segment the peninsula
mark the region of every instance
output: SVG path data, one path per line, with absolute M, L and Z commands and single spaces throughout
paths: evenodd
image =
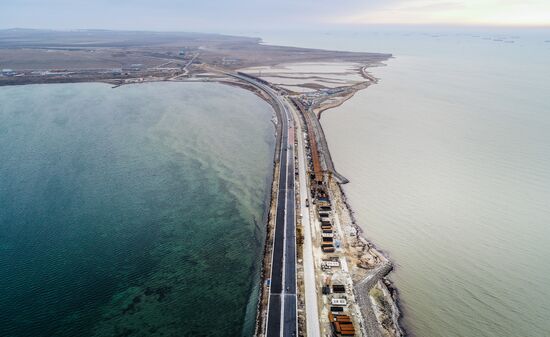
M 267 223 L 261 290 L 257 309 L 256 336 L 404 336 L 400 326 L 396 292 L 386 277 L 392 268 L 391 262 L 367 240 L 355 220 L 342 188 L 349 181 L 336 170 L 319 120 L 323 111 L 338 106 L 377 80 L 368 73 L 368 68 L 380 65 L 392 55 L 384 54 L 347 52 L 264 45 L 259 38 L 190 33 L 118 32 L 97 30 L 47 31 L 13 29 L 0 31 L 0 85 L 17 85 L 47 83 L 104 82 L 116 87 L 128 84 L 163 81 L 213 81 L 241 87 L 253 92 L 272 105 L 276 115 L 277 146 L 275 150 L 271 201 Z

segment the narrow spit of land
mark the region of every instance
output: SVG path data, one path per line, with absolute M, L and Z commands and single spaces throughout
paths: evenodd
M 318 119 L 320 112 L 327 109 L 325 103 L 333 107 L 339 105 L 375 81 L 367 74 L 365 82 L 336 90 L 326 90 L 307 95 L 289 91 L 260 78 L 241 71 L 235 74 L 208 66 L 209 71 L 227 76 L 226 83 L 244 86 L 252 90 L 272 104 L 279 118 L 280 157 L 275 157 L 275 181 L 273 185 L 272 202 L 264 262 L 264 281 L 258 309 L 256 336 L 322 336 L 326 335 L 345 336 L 401 336 L 405 334 L 398 323 L 400 314 L 397 304 L 397 294 L 385 277 L 392 269 L 392 263 L 364 237 L 361 228 L 357 225 L 340 184 L 348 183 L 347 179 L 336 172 Z M 289 308 L 282 308 L 280 299 L 297 293 L 296 308 L 288 315 Z M 288 199 L 288 178 L 294 172 L 293 187 L 296 198 L 292 203 Z M 287 287 L 279 279 L 287 280 L 289 270 L 296 269 L 296 278 L 292 275 L 292 282 L 297 282 L 297 287 Z M 295 240 L 298 247 L 295 255 L 285 250 L 289 240 Z M 356 65 L 345 65 L 365 75 L 365 69 Z M 281 195 L 287 196 L 281 203 Z M 295 233 L 287 230 L 295 227 Z M 241 82 L 232 82 L 235 78 Z
M 277 115 L 277 136 L 271 206 L 267 229 L 261 292 L 258 304 L 256 336 L 402 336 L 395 292 L 386 278 L 392 267 L 390 261 L 367 240 L 356 223 L 341 186 L 349 181 L 336 171 L 319 119 L 323 111 L 340 105 L 359 91 L 377 81 L 365 69 L 382 64 L 391 54 L 357 53 L 262 45 L 260 39 L 209 34 L 94 31 L 59 32 L 15 29 L 0 31 L 1 85 L 72 82 L 106 82 L 114 86 L 155 81 L 214 81 L 241 87 L 254 92 L 272 105 Z

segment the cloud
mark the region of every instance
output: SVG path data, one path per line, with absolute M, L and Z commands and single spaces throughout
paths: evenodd
M 438 2 L 436 3 L 431 3 L 413 4 L 409 6 L 404 6 L 402 10 L 421 11 L 443 11 L 463 9 L 465 4 L 457 2 Z
M 509 25 L 541 25 L 550 26 L 550 2 L 541 0 L 473 0 L 451 1 L 444 2 L 432 0 L 401 0 L 373 10 L 367 6 L 356 14 L 337 17 L 331 22 L 343 24 L 387 23 L 394 24 L 464 24 Z
M 219 0 L 180 1 L 176 0 L 92 0 L 0 0 L 2 3 L 0 11 L 0 28 L 18 27 L 52 28 L 100 28 L 176 30 L 250 28 L 281 28 L 305 26 L 312 24 L 321 24 L 321 18 L 328 13 L 344 16 L 346 12 L 360 7 L 365 2 L 358 0 L 344 0 L 336 7 L 333 1 L 321 0 L 276 0 L 241 0 L 237 1 Z
M 47 0 L 1 0 L 0 28 L 20 27 L 62 29 L 81 28 L 128 29 L 145 30 L 175 30 L 184 31 L 194 30 L 225 31 L 237 29 L 255 30 L 270 29 L 330 28 L 337 24 L 393 23 L 402 24 L 414 23 L 515 24 L 550 25 L 550 1 L 546 0 L 380 0 L 189 0 Z

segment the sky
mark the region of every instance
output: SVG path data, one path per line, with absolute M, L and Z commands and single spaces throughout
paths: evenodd
M 83 29 L 87 28 L 108 29 L 193 31 L 229 31 L 238 29 L 257 30 L 268 29 L 325 28 L 377 24 L 400 24 L 502 26 L 550 26 L 550 0 L 366 0 L 0 0 L 0 28 Z

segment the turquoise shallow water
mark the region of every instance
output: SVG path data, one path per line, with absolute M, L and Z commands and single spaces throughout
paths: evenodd
M 103 84 L 76 84 L 0 87 L 0 336 L 197 336 L 251 335 L 264 231 L 262 224 L 266 199 L 271 179 L 274 142 L 271 107 L 252 94 L 240 89 L 214 84 L 155 83 L 113 89 Z
M 340 107 L 323 113 L 322 122 L 337 170 L 352 181 L 344 187 L 358 220 L 370 239 L 389 254 L 396 266 L 392 277 L 399 291 L 404 315 L 403 323 L 411 335 L 421 337 L 550 337 L 550 137 L 550 29 L 472 29 L 425 27 L 368 27 L 362 30 L 264 35 L 267 42 L 320 48 L 393 53 L 395 57 L 384 67 L 371 69 L 381 82 L 359 93 Z

